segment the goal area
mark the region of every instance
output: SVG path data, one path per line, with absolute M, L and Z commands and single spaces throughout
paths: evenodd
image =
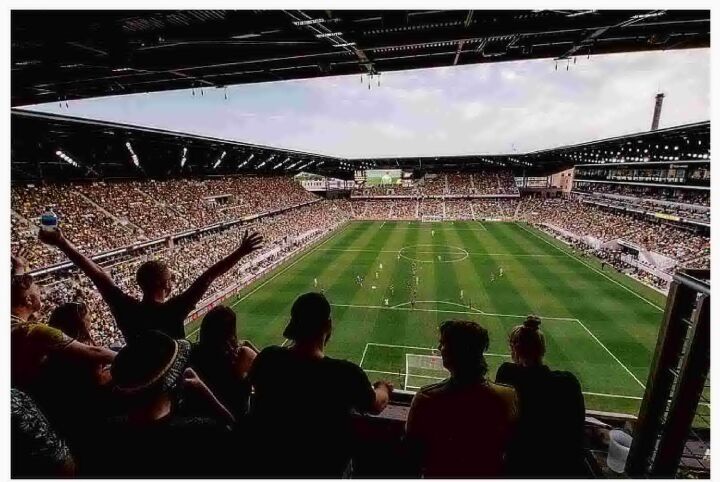
M 405 390 L 416 390 L 425 385 L 441 381 L 449 377 L 449 373 L 443 366 L 442 357 L 435 355 L 425 355 L 406 353 L 405 386 Z
M 445 218 L 441 215 L 425 215 L 421 216 L 421 222 L 442 222 Z

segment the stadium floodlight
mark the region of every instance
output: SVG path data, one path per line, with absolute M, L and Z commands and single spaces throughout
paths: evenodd
M 238 166 L 238 170 L 239 169 L 243 167 L 249 163 L 254 157 L 254 153 L 251 153 L 249 157 L 243 162 Z
M 221 155 L 217 160 L 213 166 L 213 169 L 215 169 L 219 166 L 226 155 L 226 151 L 223 151 Z
M 279 163 L 274 166 L 273 169 L 274 170 L 278 168 L 283 165 L 283 164 L 289 160 L 290 160 L 290 156 L 288 156 L 288 157 Z
M 255 167 L 255 169 L 260 169 L 275 157 L 275 155 L 273 154 L 264 161 Z
M 297 165 L 301 163 L 301 161 L 296 161 L 298 162 L 292 163 L 292 164 L 285 167 L 286 170 L 290 170 L 294 168 Z
M 55 154 L 63 160 L 74 167 L 79 167 L 79 164 L 61 150 L 57 150 Z
M 315 34 L 316 38 L 326 38 L 336 36 L 340 36 L 344 34 L 341 32 L 327 32 L 329 33 Z
M 140 167 L 140 163 L 138 157 L 134 151 L 130 142 L 128 140 L 125 145 L 129 152 L 130 152 L 131 156 L 133 162 L 136 167 Z
M 186 162 L 187 147 L 185 147 L 183 148 L 182 157 L 180 163 L 181 170 L 183 168 Z

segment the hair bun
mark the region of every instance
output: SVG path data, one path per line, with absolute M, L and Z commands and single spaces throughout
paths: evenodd
M 523 326 L 530 329 L 534 330 L 538 330 L 541 323 L 541 319 L 533 315 L 529 315 L 523 323 Z

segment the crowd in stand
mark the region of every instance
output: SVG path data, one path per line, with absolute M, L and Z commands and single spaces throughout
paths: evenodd
M 618 271 L 628 276 L 632 277 L 645 284 L 656 288 L 661 291 L 666 291 L 669 285 L 667 280 L 651 273 L 627 262 L 620 249 L 596 248 L 577 238 L 564 235 L 553 230 L 541 227 L 544 231 L 571 246 L 584 256 L 591 254 L 600 259 L 604 263 L 600 266 L 604 269 L 605 264 L 612 266 Z
M 710 194 L 709 190 L 699 190 L 648 186 L 587 182 L 579 181 L 575 183 L 575 190 L 581 192 L 610 194 L 676 203 L 681 203 L 709 207 L 710 205 Z
M 53 305 L 47 325 L 36 318 L 47 300 L 27 272 L 27 262 L 13 255 L 11 291 L 11 453 L 13 477 L 295 477 L 336 478 L 352 476 L 357 441 L 352 422 L 352 413 L 381 414 L 388 405 L 394 386 L 382 380 L 373 384 L 356 364 L 324 355 L 332 330 L 331 304 L 321 293 L 306 293 L 295 299 L 284 334 L 289 346 L 269 346 L 260 351 L 249 340 L 240 340 L 234 311 L 220 305 L 204 315 L 197 344 L 186 341 L 183 320 L 212 284 L 241 261 L 263 248 L 263 236 L 245 233 L 224 257 L 207 268 L 174 296 L 173 270 L 160 259 L 145 260 L 135 269 L 139 297 L 81 253 L 59 230 L 39 232 L 41 241 L 59 250 L 92 280 L 126 342 L 116 351 L 98 346 L 89 334 L 91 307 L 76 301 Z M 511 332 L 508 341 L 513 361 L 502 364 L 492 382 L 485 356 L 490 341 L 488 332 L 474 321 L 446 320 L 439 328 L 439 352 L 450 379 L 421 389 L 412 401 L 406 424 L 406 475 L 430 477 L 579 477 L 585 475 L 583 447 L 584 403 L 580 384 L 572 373 L 553 370 L 544 363 L 546 345 L 538 317 L 531 316 Z
M 444 201 L 445 209 L 445 216 L 447 219 L 458 220 L 472 220 L 472 199 L 447 199 Z
M 482 170 L 472 173 L 429 174 L 420 179 L 413 181 L 413 186 L 402 186 L 398 185 L 388 186 L 359 186 L 352 192 L 352 196 L 413 196 L 417 197 L 428 196 L 466 196 L 489 195 L 515 195 L 519 193 L 513 174 L 510 170 Z
M 439 199 L 422 199 L 419 204 L 419 215 L 421 218 L 425 216 L 441 217 L 444 216 L 444 202 Z
M 581 182 L 576 182 L 574 186 L 574 192 L 584 195 L 589 193 L 588 201 L 616 208 L 622 210 L 640 211 L 652 214 L 668 215 L 707 224 L 710 224 L 710 215 L 709 190 L 698 190 L 629 185 Z
M 245 217 L 296 206 L 319 199 L 290 178 L 281 176 L 269 177 L 244 176 L 224 179 L 117 182 L 52 185 L 12 186 L 12 240 L 14 252 L 22 244 L 27 250 L 27 259 L 32 269 L 54 264 L 63 258 L 37 241 L 36 228 L 40 215 L 49 208 L 58 216 L 65 232 L 83 250 L 95 254 L 129 245 L 140 240 L 149 240 L 190 229 L 197 229 L 222 221 L 231 221 Z
M 532 198 L 524 198 L 517 217 L 535 223 L 548 223 L 579 236 L 589 236 L 603 242 L 619 239 L 638 245 L 644 250 L 656 252 L 676 260 L 682 265 L 686 262 L 702 259 L 709 259 L 710 241 L 708 236 L 700 235 L 677 226 L 659 222 L 655 223 L 627 214 L 612 210 L 607 210 L 580 200 L 559 198 L 552 199 Z

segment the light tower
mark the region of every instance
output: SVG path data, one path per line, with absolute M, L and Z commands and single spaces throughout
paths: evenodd
M 654 111 L 651 128 L 651 131 L 654 131 L 658 129 L 661 113 L 664 96 L 664 93 L 657 93 L 655 99 L 655 106 Z

